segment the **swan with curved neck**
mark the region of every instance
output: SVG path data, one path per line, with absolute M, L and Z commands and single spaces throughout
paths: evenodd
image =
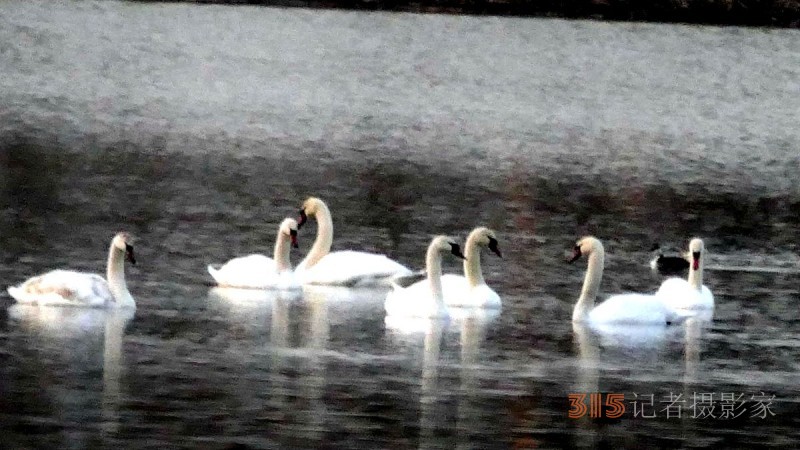
M 261 289 L 270 288 L 280 288 L 284 289 L 300 287 L 294 279 L 290 258 L 290 249 L 298 247 L 297 238 L 298 224 L 293 218 L 285 218 L 279 226 L 272 259 L 264 255 L 254 254 L 233 259 L 218 268 L 213 265 L 208 265 L 208 271 L 215 280 L 219 286 L 226 287 Z
M 450 253 L 460 258 L 465 258 L 461 251 L 460 246 L 451 238 L 447 236 L 435 236 L 429 245 L 426 254 L 426 268 L 427 278 L 409 285 L 404 285 L 401 278 L 395 279 L 392 284 L 393 290 L 387 294 L 385 305 L 387 315 L 396 315 L 414 317 L 445 317 L 449 314 L 445 305 L 442 281 L 442 254 Z
M 20 303 L 65 306 L 136 308 L 135 302 L 127 287 L 123 265 L 126 260 L 135 265 L 135 260 L 131 236 L 123 232 L 115 235 L 111 242 L 107 262 L 106 279 L 102 278 L 100 275 L 66 270 L 55 270 L 29 279 L 20 285 L 7 288 L 8 293 Z
M 625 294 L 612 296 L 600 304 L 595 305 L 600 283 L 603 275 L 605 253 L 602 243 L 594 237 L 590 236 L 579 240 L 573 248 L 573 255 L 569 262 L 574 262 L 582 256 L 588 256 L 588 266 L 580 296 L 573 310 L 572 322 L 585 322 L 601 324 L 643 324 L 666 325 L 670 319 L 667 309 L 655 296 L 642 294 Z
M 298 227 L 302 227 L 307 221 L 309 217 L 315 217 L 318 225 L 316 239 L 305 259 L 299 264 L 295 272 L 304 284 L 319 284 L 353 286 L 382 285 L 387 284 L 392 277 L 405 275 L 411 273 L 409 269 L 383 255 L 365 252 L 349 251 L 342 251 L 330 252 L 333 240 L 333 222 L 329 208 L 320 198 L 310 197 L 304 202 L 300 212 Z
M 484 227 L 477 227 L 468 235 L 465 245 L 464 275 L 447 274 L 442 277 L 443 290 L 445 302 L 451 306 L 462 306 L 473 307 L 496 308 L 501 306 L 501 300 L 498 294 L 487 285 L 483 276 L 481 265 L 481 248 L 485 247 L 502 259 L 502 253 L 499 249 L 496 233 L 491 229 Z
M 669 308 L 674 311 L 699 310 L 714 309 L 714 300 L 713 295 L 709 289 L 703 285 L 703 273 L 705 257 L 705 250 L 704 243 L 700 238 L 695 238 L 690 241 L 689 248 L 690 261 L 688 279 L 670 278 L 663 282 L 656 295 Z

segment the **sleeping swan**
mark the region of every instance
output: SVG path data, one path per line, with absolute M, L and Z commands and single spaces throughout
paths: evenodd
M 596 238 L 590 236 L 580 239 L 575 245 L 570 263 L 584 255 L 588 256 L 588 266 L 580 296 L 573 310 L 573 322 L 587 322 L 591 324 L 647 324 L 666 325 L 669 320 L 668 311 L 664 304 L 653 295 L 637 294 L 623 294 L 610 297 L 595 307 L 595 303 L 604 267 L 604 249 L 602 243 Z
M 700 238 L 695 238 L 690 241 L 689 247 L 690 261 L 688 279 L 676 278 L 669 278 L 663 282 L 656 295 L 671 311 L 684 311 L 714 309 L 714 298 L 711 292 L 703 283 L 703 272 L 705 255 L 704 244 Z
M 333 225 L 330 211 L 323 201 L 314 197 L 310 197 L 304 202 L 300 212 L 298 227 L 302 227 L 310 216 L 316 217 L 318 227 L 316 240 L 305 259 L 299 264 L 295 272 L 298 277 L 305 284 L 315 284 L 357 286 L 388 284 L 390 278 L 411 273 L 409 269 L 383 255 L 364 252 L 344 251 L 330 252 L 333 235 Z
M 426 252 L 426 263 L 427 279 L 408 285 L 403 283 L 404 278 L 398 278 L 392 283 L 393 290 L 388 293 L 385 302 L 386 314 L 392 316 L 401 316 L 435 318 L 448 317 L 448 312 L 444 303 L 442 283 L 442 254 L 446 252 L 464 259 L 459 246 L 452 238 L 445 236 L 435 236 L 431 242 Z M 405 278 L 406 281 L 412 278 Z
M 299 288 L 292 271 L 290 259 L 290 247 L 297 248 L 297 236 L 298 224 L 294 219 L 286 218 L 280 225 L 278 231 L 274 248 L 274 259 L 260 254 L 254 254 L 230 260 L 219 268 L 209 265 L 208 270 L 219 286 L 226 287 L 260 289 L 271 288 L 282 289 Z
M 118 234 L 112 239 L 108 255 L 106 280 L 95 274 L 63 270 L 55 270 L 29 279 L 19 286 L 8 288 L 8 293 L 20 303 L 47 305 L 87 307 L 114 307 L 135 308 L 135 302 L 127 288 L 124 273 L 124 259 L 136 264 L 130 236 L 124 232 Z

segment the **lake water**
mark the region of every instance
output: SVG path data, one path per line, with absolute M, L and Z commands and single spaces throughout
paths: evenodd
M 800 31 L 778 30 L 165 4 L 30 1 L 0 4 L 0 284 L 5 287 L 57 266 L 103 273 L 108 240 L 120 229 L 136 235 L 137 266 L 127 268 L 128 285 L 139 306 L 134 314 L 15 307 L 4 289 L 0 294 L 0 426 L 6 448 L 323 448 L 800 447 L 797 375 L 800 351 L 798 226 L 800 222 L 800 112 Z M 414 268 L 421 267 L 429 237 L 443 232 L 462 238 L 476 225 L 495 227 L 505 258 L 483 257 L 486 279 L 504 299 L 501 313 L 448 322 L 384 320 L 385 290 L 307 289 L 297 296 L 212 290 L 205 265 L 252 252 L 270 253 L 277 225 L 312 194 L 327 200 L 335 220 L 334 248 L 380 251 Z M 654 241 L 683 247 L 692 236 L 703 236 L 710 257 L 704 280 L 718 301 L 713 321 L 672 327 L 663 335 L 620 340 L 571 325 L 570 318 L 586 263 L 565 264 L 564 253 L 585 233 L 602 238 L 608 254 L 602 292 L 654 292 L 662 280 L 646 267 Z M 627 412 L 619 419 L 568 418 L 570 393 L 623 393 Z M 314 225 L 301 229 L 297 264 L 313 242 Z M 692 397 L 706 393 L 716 418 L 702 416 Z M 679 394 L 684 401 L 680 419 L 665 401 Z M 763 393 L 774 415 L 758 416 L 757 399 Z M 738 418 L 725 418 L 724 410 L 734 407 Z M 460 271 L 456 261 L 446 260 L 447 270 Z

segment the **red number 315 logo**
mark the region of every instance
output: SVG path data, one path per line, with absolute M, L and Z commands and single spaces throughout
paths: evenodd
M 570 402 L 570 409 L 567 417 L 575 419 L 584 417 L 588 411 L 591 418 L 597 418 L 605 416 L 607 418 L 619 418 L 625 413 L 624 394 L 620 393 L 611 393 L 605 394 L 605 406 L 607 410 L 603 412 L 602 393 L 589 393 L 589 407 L 587 408 L 586 400 L 587 394 L 583 393 L 567 394 Z

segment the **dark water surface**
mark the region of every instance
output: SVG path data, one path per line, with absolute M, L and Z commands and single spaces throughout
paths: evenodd
M 56 266 L 102 272 L 109 238 L 120 228 L 135 233 L 138 265 L 127 270 L 129 287 L 139 306 L 133 317 L 99 311 L 17 308 L 5 292 L 0 293 L 0 423 L 3 448 L 313 448 L 798 447 L 800 326 L 797 316 L 800 137 L 798 32 L 676 26 L 102 2 L 5 2 L 0 8 L 0 283 L 4 287 Z M 464 235 L 476 225 L 496 228 L 505 258 L 484 257 L 485 277 L 504 299 L 500 315 L 447 322 L 384 321 L 382 290 L 307 289 L 297 296 L 210 290 L 205 265 L 252 252 L 270 252 L 277 226 L 308 194 L 323 197 L 334 212 L 334 248 L 384 252 L 410 266 L 420 267 L 431 234 Z M 564 264 L 564 251 L 587 232 L 604 240 L 608 254 L 602 292 L 654 292 L 662 280 L 646 267 L 653 241 L 682 246 L 694 235 L 704 237 L 710 260 L 705 281 L 718 300 L 713 322 L 672 327 L 666 334 L 619 341 L 571 326 L 570 318 L 585 266 Z M 623 392 L 628 410 L 621 419 L 568 419 L 568 393 Z M 722 414 L 722 394 L 743 395 L 745 412 L 737 419 L 693 418 L 692 393 L 713 393 L 716 417 Z M 656 418 L 633 417 L 634 393 L 655 398 Z M 664 399 L 680 393 L 686 401 L 680 418 L 666 416 Z M 751 417 L 755 394 L 774 398 L 767 418 Z M 301 230 L 296 264 L 312 243 L 314 226 Z

